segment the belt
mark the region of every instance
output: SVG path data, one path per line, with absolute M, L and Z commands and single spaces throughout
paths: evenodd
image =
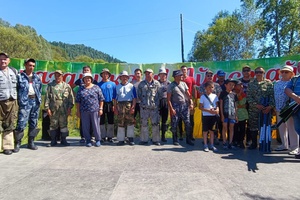
M 28 95 L 28 98 L 33 99 L 37 97 L 34 95 Z

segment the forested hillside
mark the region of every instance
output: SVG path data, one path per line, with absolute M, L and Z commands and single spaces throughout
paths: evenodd
M 0 51 L 4 51 L 14 58 L 26 58 L 31 57 L 40 60 L 66 61 L 83 62 L 111 62 L 118 63 L 122 61 L 107 54 L 102 52 L 86 46 L 82 44 L 77 44 L 73 45 L 60 42 L 48 42 L 47 40 L 37 33 L 35 29 L 29 26 L 25 26 L 20 24 L 17 24 L 14 26 L 0 18 Z

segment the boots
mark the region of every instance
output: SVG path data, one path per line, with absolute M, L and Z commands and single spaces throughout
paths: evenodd
M 36 150 L 39 148 L 34 144 L 34 139 L 40 130 L 41 129 L 29 129 L 28 140 L 28 144 L 27 148 L 29 149 Z
M 19 141 L 15 141 L 15 146 L 13 150 L 11 151 L 14 153 L 18 153 L 20 149 L 21 144 L 21 140 L 17 140 Z
M 66 137 L 68 136 L 69 132 L 68 131 L 66 132 L 61 132 L 61 144 L 65 146 L 69 146 L 71 145 L 67 142 Z
M 51 143 L 48 145 L 46 146 L 49 147 L 56 146 L 57 144 L 57 130 L 50 130 Z
M 177 132 L 172 132 L 172 134 L 173 144 L 177 146 L 178 145 L 179 145 L 177 137 Z
M 251 131 L 250 134 L 251 132 L 252 143 L 249 148 L 250 149 L 256 149 L 257 147 L 257 139 L 258 131 Z
M 188 133 L 187 131 L 186 138 L 186 144 L 193 146 L 194 146 L 194 142 L 193 144 L 192 139 L 191 133 Z
M 20 131 L 14 130 L 13 134 L 14 132 L 15 145 L 13 150 L 11 151 L 14 153 L 18 153 L 20 149 L 21 143 L 21 141 L 24 135 L 24 131 Z
M 29 136 L 28 139 L 28 144 L 27 148 L 33 150 L 37 150 L 38 148 L 34 143 L 34 137 L 33 136 Z
M 166 138 L 165 137 L 165 133 L 167 129 L 167 124 L 162 124 L 161 127 L 161 141 L 163 142 L 167 142 Z

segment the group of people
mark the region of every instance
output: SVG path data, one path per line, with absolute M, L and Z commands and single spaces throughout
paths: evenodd
M 141 69 L 134 70 L 134 79 L 129 83 L 130 76 L 127 71 L 122 71 L 119 75 L 120 82 L 117 84 L 110 80 L 111 74 L 109 69 L 103 68 L 100 74 L 102 79 L 99 83 L 93 78 L 90 66 L 83 66 L 83 77 L 79 79 L 71 86 L 63 81 L 63 74 L 62 70 L 55 70 L 54 79 L 47 87 L 45 98 L 44 107 L 50 118 L 50 128 L 49 132 L 51 139 L 49 146 L 56 146 L 59 140 L 64 147 L 69 145 L 66 138 L 69 134 L 68 127 L 68 118 L 74 105 L 76 104 L 76 114 L 80 121 L 80 127 L 81 143 L 85 143 L 87 147 L 95 146 L 99 147 L 104 142 L 112 142 L 115 135 L 115 119 L 117 119 L 117 145 L 134 145 L 134 128 L 139 115 L 141 124 L 139 145 L 146 145 L 149 141 L 150 129 L 152 133 L 152 144 L 157 145 L 167 141 L 165 135 L 168 128 L 167 122 L 169 115 L 171 120 L 171 128 L 173 144 L 178 146 L 183 137 L 182 121 L 184 125 L 187 145 L 194 145 L 193 129 L 195 117 L 194 110 L 199 96 L 199 108 L 202 112 L 202 121 L 204 152 L 219 150 L 215 146 L 219 138 L 223 143 L 223 149 L 230 149 L 238 147 L 245 148 L 244 141 L 246 137 L 246 144 L 251 144 L 248 149 L 257 149 L 258 124 L 260 112 L 266 114 L 275 110 L 279 121 L 280 120 L 279 112 L 286 104 L 291 99 L 300 104 L 300 81 L 297 76 L 294 77 L 293 67 L 285 66 L 279 70 L 281 79 L 273 83 L 264 77 L 265 71 L 261 66 L 254 69 L 255 77 L 251 77 L 251 69 L 248 65 L 242 68 L 243 77 L 238 80 L 225 79 L 225 72 L 220 70 L 216 73 L 217 81 L 213 82 L 214 73 L 209 69 L 205 74 L 205 79 L 202 85 L 196 86 L 194 78 L 187 75 L 188 70 L 186 66 L 172 72 L 173 83 L 167 79 L 167 70 L 163 67 L 159 69 L 159 80 L 155 80 L 153 70 L 147 68 L 143 73 Z M 4 154 L 8 155 L 19 152 L 25 128 L 28 123 L 28 148 L 34 150 L 39 149 L 33 142 L 38 133 L 37 124 L 41 101 L 42 83 L 39 77 L 34 71 L 36 61 L 31 58 L 24 61 L 25 70 L 19 73 L 13 68 L 8 66 L 10 61 L 7 53 L 0 53 L 0 108 L 1 128 Z M 300 111 L 293 116 L 279 127 L 282 145 L 274 150 L 278 151 L 287 151 L 299 158 Z M 262 103 L 262 98 L 268 98 L 267 102 Z M 77 92 L 72 91 L 77 86 Z M 145 79 L 141 80 L 144 73 Z

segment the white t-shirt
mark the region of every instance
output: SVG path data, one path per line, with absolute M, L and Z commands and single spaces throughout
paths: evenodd
M 213 107 L 209 101 L 205 96 L 206 95 L 201 95 L 199 102 L 203 105 L 203 108 L 208 109 L 215 108 L 217 107 L 217 103 L 219 100 L 216 94 L 210 93 L 212 94 L 207 95 L 209 99 L 210 99 L 213 104 Z M 205 116 L 213 116 L 216 114 L 212 114 L 208 112 L 204 111 L 202 111 L 202 115 Z

